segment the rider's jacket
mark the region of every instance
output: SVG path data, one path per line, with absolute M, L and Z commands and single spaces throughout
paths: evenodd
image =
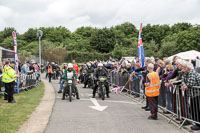
M 87 68 L 86 73 L 89 74 L 94 73 L 94 68 L 90 67 L 91 68 Z
M 71 72 L 69 69 L 65 70 L 67 69 L 64 70 L 63 79 L 67 80 L 65 79 L 68 79 L 67 74 L 67 73 L 72 72 L 73 72 L 73 77 L 74 81 L 76 79 L 78 79 L 76 72 L 73 68 Z
M 107 79 L 108 75 L 108 74 L 105 70 L 105 69 L 100 70 L 99 68 L 95 71 L 94 75 L 96 79 L 97 77 L 97 79 L 101 76 L 105 76 Z

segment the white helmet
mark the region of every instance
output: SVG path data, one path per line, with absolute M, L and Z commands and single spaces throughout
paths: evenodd
M 68 66 L 68 68 L 73 68 L 73 67 L 72 63 L 69 63 Z
M 100 63 L 99 62 L 98 67 L 103 67 L 103 65 L 104 64 Z
M 91 66 L 91 64 L 89 63 L 86 64 L 89 66 Z

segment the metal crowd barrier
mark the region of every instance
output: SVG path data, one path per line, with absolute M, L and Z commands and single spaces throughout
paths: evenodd
M 32 88 L 38 85 L 40 81 L 37 79 L 37 73 L 30 72 L 26 74 L 21 74 L 19 80 L 19 91 L 27 90 Z M 4 95 L 6 93 L 5 90 L 4 83 L 2 82 L 2 78 L 0 74 L 0 95 Z M 15 84 L 15 92 L 19 92 L 17 90 L 17 86 Z
M 159 100 L 158 104 L 160 109 L 171 114 L 170 119 L 168 123 L 172 122 L 170 121 L 175 118 L 181 121 L 179 128 L 181 128 L 184 124 L 187 121 L 191 123 L 193 123 L 200 124 L 200 86 L 194 86 L 188 89 L 189 90 L 185 90 L 180 86 L 182 85 L 177 85 L 175 84 L 181 81 L 172 81 L 173 85 L 171 87 L 167 87 L 165 86 L 165 82 L 161 81 L 161 83 L 160 94 L 158 98 Z M 111 71 L 113 72 L 110 72 L 110 81 L 113 86 L 125 86 L 125 90 L 130 94 L 132 94 L 136 96 L 134 97 L 139 97 L 139 101 L 142 102 L 145 100 L 144 88 L 142 82 L 142 78 L 140 78 L 138 88 L 134 88 L 134 82 L 136 85 L 136 82 L 131 80 L 130 79 L 130 74 L 124 75 L 115 71 Z
M 130 94 L 134 94 L 136 98 L 137 97 L 141 97 L 138 99 L 142 102 L 143 102 L 145 98 L 144 91 L 144 87 L 142 85 L 142 81 L 143 77 L 140 75 L 139 74 L 139 79 L 135 80 L 130 80 L 130 74 L 126 73 L 126 74 L 119 73 L 115 71 L 111 71 L 113 72 L 110 72 L 110 79 L 112 80 L 110 80 L 112 85 L 116 86 L 120 86 L 120 87 L 124 86 L 124 87 L 123 91 L 124 90 Z

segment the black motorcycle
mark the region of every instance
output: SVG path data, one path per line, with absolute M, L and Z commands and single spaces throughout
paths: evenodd
M 69 97 L 69 101 L 71 102 L 72 101 L 72 97 L 75 97 L 76 95 L 75 89 L 73 83 L 73 79 L 71 79 L 73 78 L 69 79 L 66 81 L 68 85 L 65 87 L 64 86 L 63 95 L 63 99 L 65 99 L 65 97 Z
M 105 100 L 106 90 L 106 86 L 105 88 L 106 84 L 107 78 L 103 77 L 99 77 L 98 82 L 97 80 L 98 87 L 98 91 L 97 89 L 99 97 L 103 99 L 101 100 Z
M 52 78 L 54 80 L 56 80 L 56 71 L 57 70 L 53 69 Z
M 88 79 L 88 86 L 89 88 L 93 88 L 94 86 L 94 74 L 92 73 L 90 73 Z

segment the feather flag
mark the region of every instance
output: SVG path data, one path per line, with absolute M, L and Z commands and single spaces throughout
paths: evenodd
M 143 46 L 141 34 L 142 34 L 142 25 L 141 23 L 140 27 L 138 41 L 138 59 L 140 63 L 142 66 L 143 68 L 145 64 L 145 62 L 144 64 L 145 60 L 144 51 Z
M 16 65 L 15 66 L 15 70 L 17 74 L 19 73 L 18 68 L 18 58 L 17 45 L 17 41 L 16 34 L 13 30 L 12 34 L 13 38 L 13 44 L 15 55 L 15 61 Z M 17 85 L 16 83 L 15 87 L 18 95 L 19 93 L 19 78 L 17 78 Z

